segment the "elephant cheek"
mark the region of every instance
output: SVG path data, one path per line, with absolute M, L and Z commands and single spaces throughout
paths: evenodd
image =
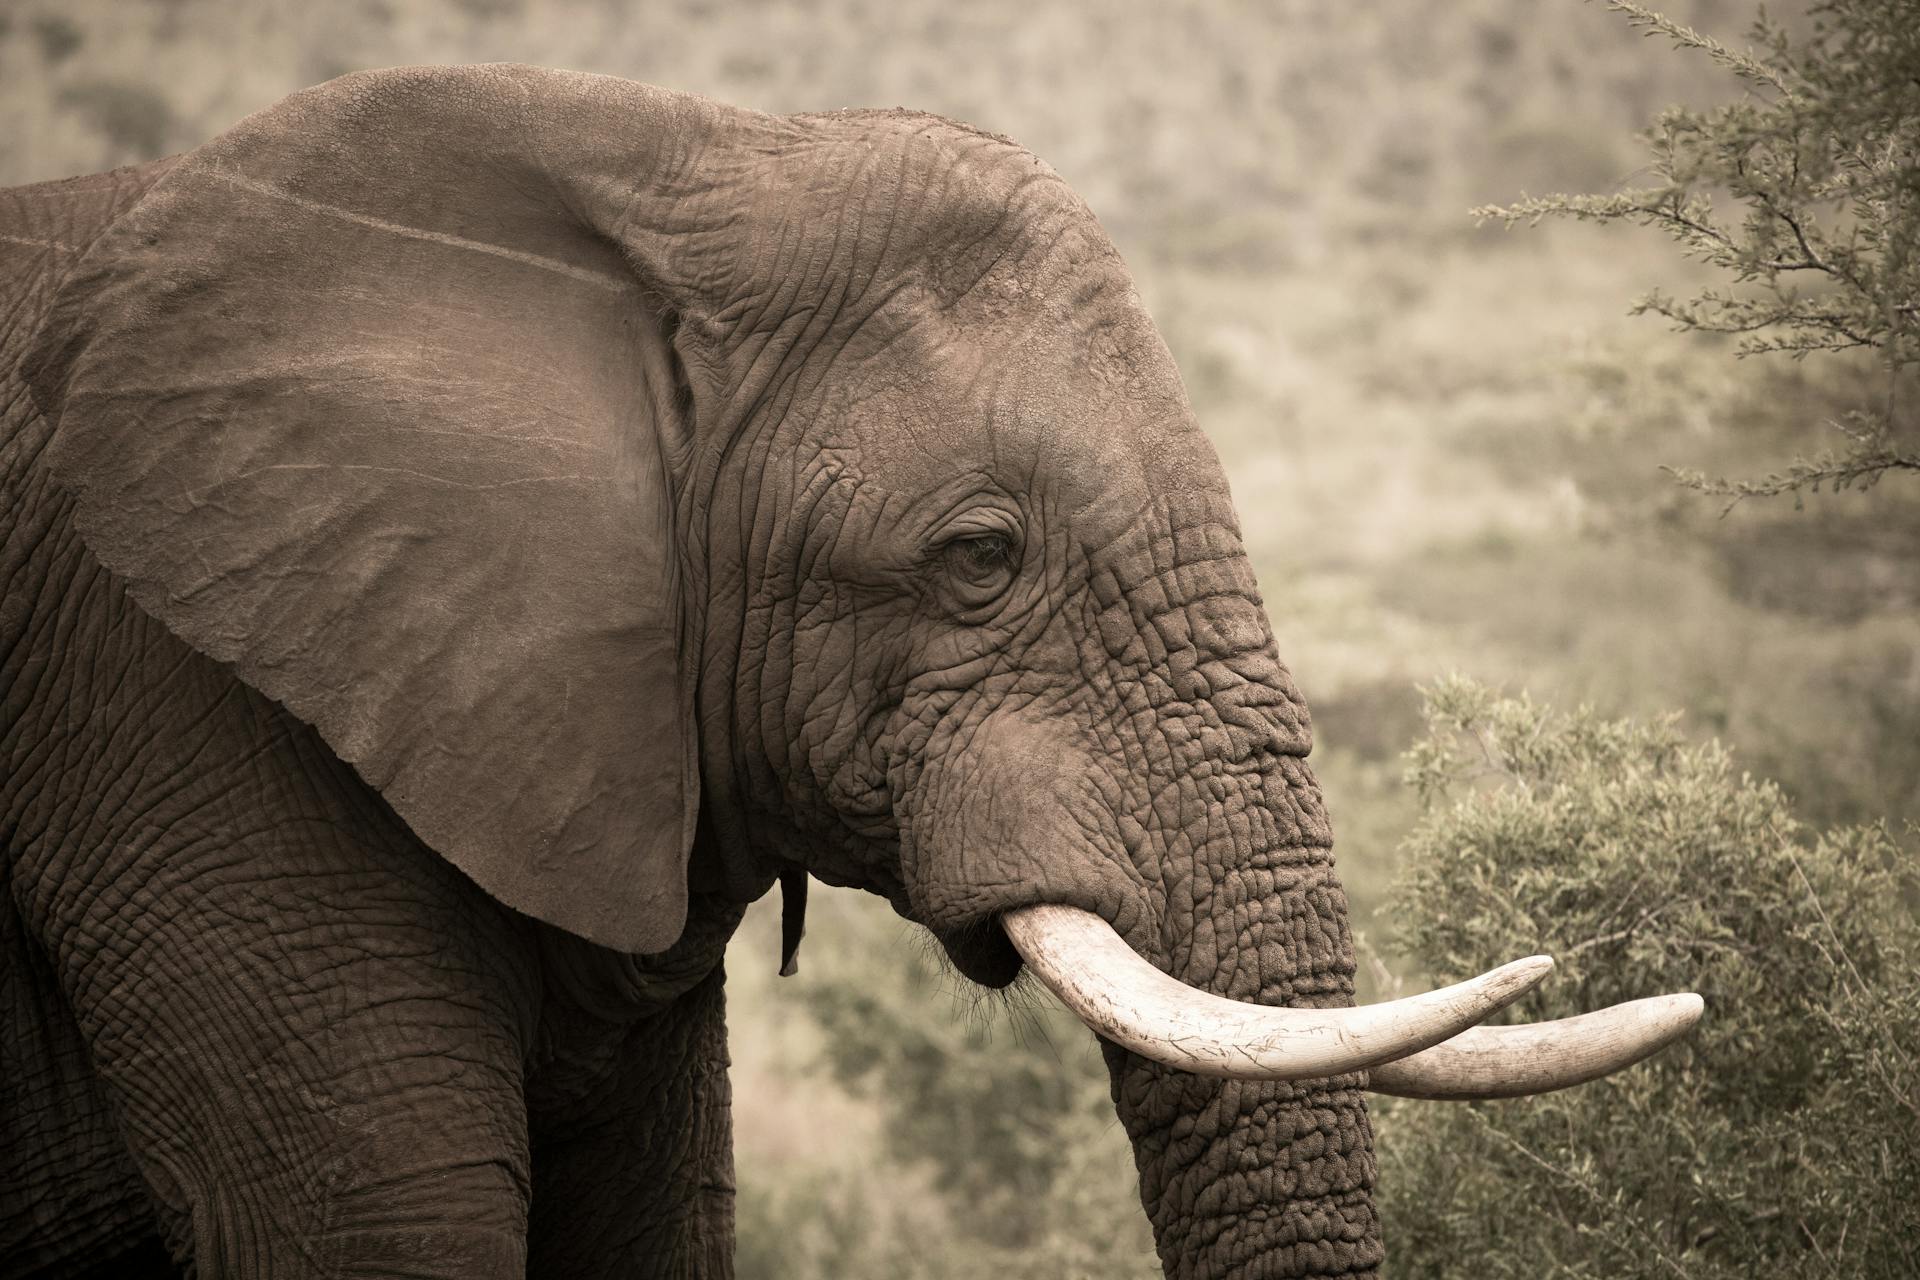
M 913 793 L 901 836 L 909 916 L 930 928 L 962 975 L 987 987 L 1004 987 L 1016 977 L 1022 963 L 998 922 L 1004 912 L 1045 902 L 1076 907 L 1101 915 L 1125 935 L 1146 930 L 1150 915 L 1143 886 L 1121 839 L 1118 798 L 1101 791 L 1105 774 L 1057 721 L 1019 712 L 995 714 L 967 738 L 967 750 L 952 752 L 928 766 Z M 1134 936 L 1135 946 L 1150 945 L 1149 937 Z

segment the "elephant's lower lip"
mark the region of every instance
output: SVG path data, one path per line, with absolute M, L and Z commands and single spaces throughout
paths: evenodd
M 957 970 L 970 981 L 991 989 L 1001 989 L 1011 984 L 1018 975 L 1022 966 L 1022 959 L 995 918 L 987 918 L 977 923 L 953 929 L 934 929 L 934 935 Z

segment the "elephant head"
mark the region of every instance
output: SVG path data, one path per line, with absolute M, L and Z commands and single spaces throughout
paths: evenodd
M 426 843 L 504 903 L 613 949 L 659 953 L 682 933 L 690 890 L 751 900 L 793 869 L 879 893 L 938 938 L 963 974 L 1003 986 L 1026 961 L 1105 1036 L 1114 1090 L 1167 1271 L 1183 1275 L 1358 1273 L 1380 1261 L 1364 1088 L 1465 1097 L 1556 1086 L 1631 1061 L 1687 1025 L 1698 1005 L 1680 997 L 1581 1026 L 1455 1036 L 1541 978 L 1537 958 L 1422 998 L 1352 1010 L 1353 954 L 1324 810 L 1308 764 L 1308 712 L 1276 651 L 1222 472 L 1119 257 L 1085 205 L 1041 162 L 1008 140 L 909 111 L 772 117 L 610 79 L 515 66 L 356 74 L 293 97 L 181 160 L 90 257 L 38 363 L 37 396 L 62 416 L 50 457 L 92 549 L 171 630 L 310 722 Z

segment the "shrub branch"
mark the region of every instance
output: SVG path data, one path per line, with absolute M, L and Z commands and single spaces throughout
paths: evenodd
M 1881 391 L 1872 407 L 1852 411 L 1836 423 L 1847 442 L 1757 478 L 1711 478 L 1688 468 L 1665 468 L 1683 486 L 1731 500 L 1868 487 L 1889 473 L 1920 473 L 1920 424 L 1903 394 L 1920 364 L 1920 30 L 1908 0 L 1827 0 L 1814 6 L 1812 34 L 1799 46 L 1763 18 L 1753 28 L 1755 51 L 1741 52 L 1631 0 L 1609 0 L 1608 7 L 1649 36 L 1664 36 L 1684 52 L 1700 52 L 1748 86 L 1741 99 L 1710 111 L 1669 107 L 1646 133 L 1656 184 L 1609 194 L 1554 194 L 1476 208 L 1475 217 L 1516 225 L 1553 217 L 1644 225 L 1668 235 L 1686 256 L 1723 271 L 1732 283 L 1682 300 L 1653 289 L 1637 301 L 1633 313 L 1659 315 L 1680 331 L 1735 336 L 1738 356 L 1856 353 L 1878 364 Z M 1715 218 L 1714 195 L 1729 195 L 1743 211 L 1737 222 Z

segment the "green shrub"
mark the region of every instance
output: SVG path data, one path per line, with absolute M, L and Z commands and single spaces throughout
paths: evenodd
M 1875 825 L 1815 833 L 1795 821 L 1778 787 L 1735 771 L 1725 748 L 1683 741 L 1671 721 L 1604 720 L 1586 709 L 1564 716 L 1456 678 L 1427 691 L 1427 732 L 1408 757 L 1424 816 L 1409 838 L 1391 913 L 1402 952 L 1437 981 L 1451 981 L 1531 951 L 1556 955 L 1557 973 L 1514 1012 L 1522 1020 L 1560 1017 L 1639 996 L 1689 988 L 1705 995 L 1708 1011 L 1694 1035 L 1646 1063 L 1603 1081 L 1530 1100 L 1452 1105 L 1392 1100 L 1377 1108 L 1382 1209 L 1394 1275 L 1526 1277 L 1910 1277 L 1920 1273 L 1920 949 L 1914 845 Z
M 1017 1280 L 1080 1276 L 1159 1275 L 1129 1150 L 1114 1115 L 1105 1067 L 1086 1028 L 1045 993 L 1023 985 L 1012 999 L 986 996 L 967 1016 L 941 988 L 953 981 L 945 964 L 926 949 L 900 954 L 897 942 L 878 981 L 871 973 L 810 988 L 806 1000 L 824 1036 L 822 1066 L 840 1086 L 879 1105 L 889 1158 L 926 1174 L 945 1211 L 950 1252 L 929 1275 Z M 925 1234 L 903 1246 L 927 1262 Z M 897 1267 L 863 1274 L 920 1274 Z
M 1018 1212 L 1019 1220 L 1034 1224 L 1024 1240 L 1011 1241 L 1003 1218 L 1013 1200 L 998 1188 L 975 1199 L 955 1188 L 929 1196 L 920 1160 L 885 1155 L 861 1171 L 805 1171 L 800 1177 L 740 1198 L 736 1265 L 741 1280 L 843 1280 L 848 1277 L 886 1277 L 890 1280 L 1158 1280 L 1160 1272 L 1124 1141 L 1115 1140 L 1112 1107 L 1103 1090 L 1077 1098 L 1071 1111 L 1049 1119 L 1042 1136 L 1066 1145 L 1045 1190 Z
M 1075 1018 L 1038 987 L 990 997 L 958 980 L 925 937 L 916 937 L 875 897 L 819 892 L 800 975 L 763 996 L 791 1010 L 795 1031 L 781 1055 L 810 1077 L 804 1097 L 831 1100 L 825 1111 L 786 1117 L 807 1139 L 776 1162 L 742 1157 L 737 1266 L 741 1280 L 825 1280 L 882 1276 L 900 1280 L 1145 1280 L 1160 1274 L 1128 1144 L 1113 1109 L 1106 1070 L 1094 1039 Z M 748 949 L 756 966 L 773 952 L 774 934 L 762 926 Z M 756 986 L 751 975 L 735 970 L 742 992 Z M 774 922 L 768 914 L 742 932 Z

